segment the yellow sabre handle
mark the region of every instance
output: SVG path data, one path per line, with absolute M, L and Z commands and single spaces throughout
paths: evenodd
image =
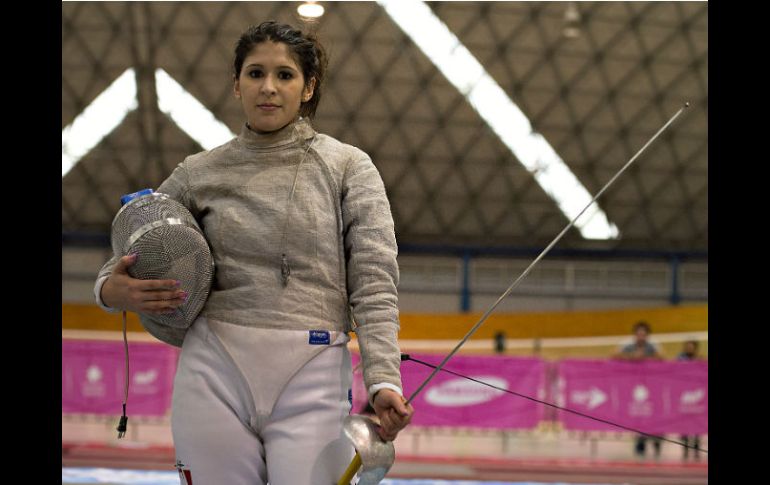
M 361 456 L 356 452 L 355 456 L 344 473 L 343 475 L 337 483 L 337 485 L 350 485 L 350 482 L 357 472 L 362 465 Z

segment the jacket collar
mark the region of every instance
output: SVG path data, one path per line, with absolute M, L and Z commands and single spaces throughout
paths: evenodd
M 266 133 L 258 133 L 252 130 L 244 123 L 240 134 L 238 138 L 246 147 L 257 149 L 262 149 L 275 148 L 293 144 L 301 143 L 305 140 L 312 138 L 316 133 L 307 118 L 300 118 L 299 119 L 274 132 Z

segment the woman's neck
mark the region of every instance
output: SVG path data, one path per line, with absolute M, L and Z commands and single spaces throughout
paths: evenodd
M 257 134 L 261 135 L 265 135 L 275 133 L 284 129 L 288 126 L 302 119 L 301 115 L 297 117 L 285 125 L 275 130 L 269 131 L 264 131 L 255 129 L 251 127 L 247 120 L 246 124 L 247 128 L 251 131 Z

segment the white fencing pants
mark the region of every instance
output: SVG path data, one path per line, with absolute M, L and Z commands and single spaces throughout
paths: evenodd
M 246 357 L 236 347 L 229 353 L 225 344 L 212 330 L 206 318 L 197 319 L 186 335 L 174 384 L 172 407 L 172 430 L 182 485 L 191 480 L 196 485 L 334 485 L 354 457 L 354 449 L 342 431 L 342 420 L 351 412 L 350 393 L 352 381 L 351 359 L 346 346 L 347 336 L 333 332 L 330 343 L 322 346 L 314 345 L 310 354 L 300 346 L 309 346 L 307 331 L 248 329 L 271 333 L 278 342 L 265 338 L 253 348 L 255 342 L 243 342 L 252 347 L 253 367 L 244 361 Z M 260 378 L 268 389 L 279 389 L 272 404 L 260 395 Z M 286 369 L 296 365 L 298 355 L 311 355 L 296 372 L 288 375 Z M 293 352 L 286 348 L 286 338 L 292 341 Z M 230 347 L 239 345 L 235 340 L 228 342 Z

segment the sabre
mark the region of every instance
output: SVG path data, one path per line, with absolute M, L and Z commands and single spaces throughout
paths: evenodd
M 528 274 L 532 269 L 561 239 L 582 215 L 649 146 L 680 116 L 682 112 L 691 105 L 686 102 L 596 194 L 591 200 L 546 247 L 483 315 L 480 319 L 467 333 L 463 338 L 422 383 L 409 397 L 405 404 L 411 403 L 416 397 L 445 365 L 482 325 L 495 309 Z M 395 456 L 392 442 L 388 442 L 393 453 L 388 464 L 383 463 L 381 447 L 378 442 L 378 451 L 376 455 L 380 457 L 376 465 L 367 467 L 367 458 L 368 451 L 360 436 L 360 431 L 363 427 L 361 420 L 367 418 L 350 416 L 345 420 L 344 429 L 346 434 L 353 442 L 356 449 L 356 454 L 337 485 L 347 485 L 363 463 L 364 471 L 358 485 L 375 485 L 383 478 L 392 464 Z M 373 440 L 378 439 L 376 433 L 370 432 L 366 435 Z

